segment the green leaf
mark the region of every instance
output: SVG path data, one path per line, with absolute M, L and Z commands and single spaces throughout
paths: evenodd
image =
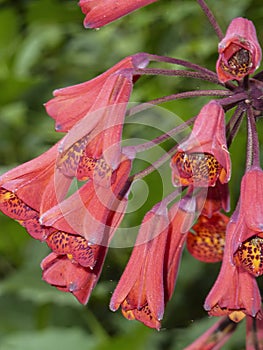
M 78 349 L 87 349 L 91 350 L 96 349 L 96 345 L 99 340 L 76 328 L 67 329 L 65 328 L 51 328 L 41 331 L 19 332 L 13 333 L 9 335 L 3 337 L 0 342 L 0 350 L 36 350 L 59 349 L 67 350 Z

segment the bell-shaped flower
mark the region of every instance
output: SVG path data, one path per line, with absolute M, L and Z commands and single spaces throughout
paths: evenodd
M 127 106 L 133 86 L 133 73 L 135 69 L 145 67 L 148 63 L 147 54 L 142 53 L 127 57 L 106 72 L 88 82 L 60 89 L 54 91 L 54 98 L 47 102 L 45 106 L 48 114 L 56 120 L 56 131 L 68 132 L 60 146 L 59 150 L 60 154 L 57 160 L 57 165 L 62 172 L 67 176 L 76 176 L 78 166 L 82 156 L 87 157 L 92 164 L 101 158 L 111 170 L 115 170 L 120 162 L 121 152 L 120 142 L 122 135 L 122 130 Z
M 98 28 L 103 26 L 139 8 L 147 5 L 158 0 L 121 0 L 117 1 L 111 0 L 80 0 L 79 5 L 82 11 L 86 16 L 84 20 L 84 26 L 87 28 Z
M 0 209 L 3 213 L 16 220 L 25 227 L 30 235 L 37 239 L 44 240 L 50 232 L 49 228 L 40 227 L 39 218 L 40 213 L 52 207 L 65 197 L 72 180 L 61 173 L 56 173 L 56 157 L 58 152 L 59 142 L 49 150 L 38 157 L 15 168 L 0 176 Z
M 121 305 L 122 313 L 126 318 L 131 320 L 135 319 L 140 321 L 149 327 L 159 329 L 161 325 L 160 322 L 163 317 L 165 304 L 171 297 L 173 292 L 179 266 L 182 251 L 187 232 L 193 222 L 195 213 L 193 209 L 193 198 L 186 204 L 186 200 L 182 200 L 180 206 L 175 203 L 168 213 L 162 202 L 158 204 L 150 211 L 145 216 L 139 231 L 136 243 L 129 261 L 111 298 L 110 307 L 112 311 L 116 311 Z
M 82 303 L 87 303 L 91 292 L 95 286 L 99 278 L 110 241 L 115 231 L 120 223 L 125 212 L 127 201 L 127 194 L 131 183 L 128 178 L 131 167 L 131 160 L 124 158 L 119 167 L 113 174 L 111 180 L 111 187 L 107 188 L 97 185 L 92 181 L 89 181 L 70 197 L 43 214 L 40 220 L 41 224 L 48 227 L 52 227 L 54 231 L 47 237 L 46 242 L 53 251 L 42 263 L 43 275 L 43 279 L 48 283 L 63 291 L 70 292 Z
M 261 48 L 258 41 L 254 24 L 248 19 L 239 17 L 233 19 L 228 28 L 225 36 L 218 46 L 219 57 L 216 66 L 218 78 L 223 83 L 233 79 L 240 80 L 245 76 L 254 72 L 259 67 L 261 59 Z
M 172 174 L 172 178 L 174 186 L 187 186 L 191 185 L 199 187 L 215 186 L 218 179 L 223 184 L 229 181 L 231 174 L 231 165 L 230 157 L 227 146 L 225 131 L 225 116 L 224 111 L 220 104 L 216 101 L 211 101 L 203 107 L 196 118 L 192 131 L 188 139 L 182 143 L 178 145 L 177 153 L 172 158 L 171 162 Z
M 262 317 L 261 310 L 261 297 L 255 277 L 235 264 L 233 257 L 233 242 L 235 242 L 238 225 L 236 221 L 232 218 L 227 227 L 225 247 L 223 260 L 219 274 L 215 283 L 205 301 L 204 307 L 209 313 L 211 315 L 215 316 L 228 315 L 233 321 L 238 322 L 247 315 L 253 317 L 260 318 Z
M 263 209 L 262 205 L 263 191 L 263 170 L 257 167 L 252 167 L 242 178 L 240 194 L 239 211 L 236 227 L 235 238 L 232 249 L 235 259 L 236 264 L 237 264 L 256 277 L 263 274 Z

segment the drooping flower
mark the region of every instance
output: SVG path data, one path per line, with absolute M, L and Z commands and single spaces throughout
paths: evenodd
M 116 311 L 121 306 L 123 315 L 128 319 L 136 319 L 142 322 L 147 326 L 158 329 L 160 328 L 160 321 L 163 317 L 164 309 L 163 269 L 165 247 L 169 222 L 167 212 L 156 213 L 157 209 L 153 208 L 145 217 L 142 223 L 138 239 L 145 243 L 136 242 L 131 256 L 124 272 L 115 290 L 111 299 L 110 307 L 112 311 Z M 152 238 L 153 234 L 157 237 Z
M 215 283 L 205 301 L 204 308 L 208 311 L 210 315 L 217 316 L 228 315 L 233 321 L 238 322 L 247 315 L 253 317 L 262 318 L 261 309 L 261 298 L 255 277 L 238 266 L 234 263 L 233 254 L 233 241 L 234 243 L 238 232 L 238 223 L 232 219 L 227 226 L 225 247 L 223 260 L 219 274 Z
M 171 163 L 173 184 L 176 186 L 180 185 L 185 186 L 193 185 L 199 187 L 215 186 L 218 179 L 222 184 L 228 182 L 231 174 L 229 153 L 227 147 L 225 132 L 225 116 L 224 111 L 220 104 L 216 101 L 211 101 L 202 108 L 195 121 L 193 129 L 189 138 L 178 146 L 177 152 L 172 158 Z
M 181 207 L 177 204 L 173 205 L 169 212 L 163 207 L 162 202 L 155 206 L 151 211 L 147 213 L 142 223 L 133 252 L 116 288 L 111 299 L 110 306 L 111 310 L 116 311 L 121 305 L 122 313 L 126 318 L 131 320 L 136 319 L 153 328 L 160 329 L 160 322 L 163 317 L 165 304 L 171 298 L 173 291 L 179 267 L 182 250 L 186 236 L 185 232 L 189 229 L 194 219 L 195 211 L 195 204 L 194 199 L 182 199 Z
M 218 77 L 221 82 L 226 82 L 233 79 L 240 80 L 245 76 L 254 72 L 259 67 L 261 59 L 261 49 L 257 37 L 255 28 L 252 22 L 247 19 L 238 17 L 233 19 L 228 28 L 225 36 L 218 46 L 219 57 L 216 66 Z
M 252 167 L 242 178 L 240 194 L 239 211 L 237 222 L 237 226 L 235 234 L 235 240 L 233 244 L 233 253 L 235 256 L 235 262 L 248 272 L 257 277 L 263 274 L 263 260 L 262 256 L 263 248 L 263 209 L 262 205 L 263 191 L 263 170 L 257 167 Z
M 209 96 L 225 97 L 220 102 L 212 101 L 204 106 L 197 117 L 190 137 L 178 147 L 178 152 L 173 156 L 171 164 L 174 185 L 188 186 L 186 197 L 167 211 L 163 203 L 154 207 L 145 217 L 131 258 L 111 300 L 111 308 L 115 311 L 119 306 L 127 319 L 136 319 L 151 327 L 159 329 L 165 306 L 172 295 L 177 277 L 182 251 L 185 241 L 191 254 L 196 258 L 205 262 L 223 261 L 219 275 L 205 302 L 205 309 L 213 316 L 227 315 L 188 349 L 216 349 L 223 344 L 235 328 L 231 320 L 237 322 L 246 317 L 248 334 L 247 348 L 257 350 L 262 338 L 262 319 L 261 300 L 255 277 L 263 274 L 263 241 L 262 202 L 263 189 L 262 170 L 257 166 L 248 170 L 242 181 L 240 202 L 231 221 L 220 211 L 229 209 L 228 183 L 231 171 L 225 132 L 230 146 L 236 135 L 244 114 L 248 116 L 247 168 L 259 163 L 259 145 L 257 140 L 256 121 L 262 113 L 262 72 L 252 79 L 241 79 L 254 72 L 260 62 L 261 52 L 253 24 L 247 20 L 239 18 L 232 21 L 225 37 L 219 45 L 219 59 L 217 64 L 218 80 L 216 74 L 208 69 L 183 60 L 155 55 L 140 54 L 128 57 L 100 76 L 86 83 L 55 91 L 55 98 L 46 104 L 47 111 L 55 119 L 57 131 L 63 131 L 68 133 L 50 156 L 50 164 L 45 156 L 31 169 L 29 163 L 16 172 L 9 172 L 2 183 L 0 177 L 0 209 L 26 227 L 32 236 L 45 241 L 53 252 L 42 261 L 43 279 L 60 290 L 71 293 L 84 305 L 99 278 L 109 243 L 125 212 L 128 192 L 133 178 L 142 178 L 163 162 L 164 156 L 144 170 L 130 176 L 131 160 L 124 157 L 120 146 L 123 123 L 129 98 L 135 81 L 140 74 L 175 75 L 203 79 L 220 85 L 220 90 L 188 91 L 152 100 L 152 104 L 194 96 Z M 109 0 L 81 0 L 79 4 L 86 17 L 84 22 L 87 27 L 99 27 L 141 6 L 146 5 L 156 0 L 115 1 Z M 143 69 L 148 63 L 148 59 L 182 66 L 188 69 L 167 69 L 157 68 Z M 176 135 L 180 127 L 172 130 L 137 148 L 146 150 L 150 143 L 156 145 L 168 139 L 169 135 Z M 79 190 L 68 198 L 64 199 L 73 176 L 79 181 L 87 181 Z M 222 32 L 204 1 L 198 1 L 212 24 L 219 38 L 222 38 Z M 229 111 L 237 106 L 226 127 L 224 111 Z M 232 79 L 241 80 L 237 83 L 220 84 Z M 191 229 L 197 212 L 202 214 Z M 260 329 L 255 336 L 255 327 Z M 186 125 L 193 125 L 190 119 Z
M 41 265 L 43 272 L 43 279 L 48 283 L 63 291 L 70 292 L 82 303 L 86 304 L 94 287 L 99 279 L 110 241 L 115 231 L 119 225 L 125 212 L 127 201 L 127 193 L 131 184 L 128 178 L 131 167 L 131 160 L 124 158 L 119 167 L 112 175 L 110 188 L 105 188 L 102 186 L 96 185 L 93 181 L 89 181 L 70 197 L 48 211 L 41 216 L 41 224 L 51 227 L 57 231 L 50 234 L 46 241 L 48 245 L 53 251 L 48 257 L 44 259 Z
M 127 89 L 131 84 L 130 76 L 117 77 L 123 73 L 124 73 L 137 68 L 144 68 L 148 63 L 148 54 L 144 53 L 139 53 L 125 58 L 100 75 L 89 81 L 64 88 L 58 89 L 53 92 L 54 98 L 45 103 L 46 112 L 56 121 L 56 131 L 66 132 L 70 130 L 76 123 L 88 114 L 88 112 L 118 103 L 125 103 L 130 93 L 131 88 Z M 121 89 L 127 87 L 123 91 L 127 93 L 123 93 Z M 113 76 L 109 81 L 107 79 Z M 93 124 L 92 124 L 90 130 L 92 130 Z M 94 123 L 91 119 L 90 123 Z
M 84 26 L 87 28 L 98 28 L 103 26 L 131 12 L 139 8 L 147 5 L 158 0 L 121 0 L 117 1 L 111 0 L 80 0 L 79 5 L 82 11 L 86 16 L 84 20 Z
M 59 143 L 40 156 L 9 171 L 0 177 L 0 210 L 5 214 L 16 220 L 27 229 L 28 233 L 35 238 L 40 240 L 44 240 L 50 232 L 49 228 L 40 227 L 39 219 L 40 213 L 52 207 L 65 197 L 72 180 L 61 173 L 55 174 L 56 155 L 58 151 Z
M 60 154 L 57 161 L 58 166 L 63 173 L 67 176 L 76 176 L 77 170 L 81 160 L 88 164 L 92 167 L 98 160 L 106 163 L 110 170 L 115 170 L 120 162 L 121 152 L 120 142 L 126 109 L 133 86 L 133 71 L 137 68 L 145 67 L 148 63 L 147 54 L 142 53 L 125 58 L 113 67 L 101 75 L 85 83 L 57 90 L 53 93 L 55 97 L 46 103 L 45 106 L 48 114 L 56 120 L 56 127 L 57 131 L 68 131 L 59 149 Z

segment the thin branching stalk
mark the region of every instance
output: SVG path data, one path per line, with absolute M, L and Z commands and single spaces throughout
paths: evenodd
M 144 69 L 137 69 L 133 71 L 134 76 L 135 75 L 155 75 L 174 76 L 178 76 L 203 80 L 208 81 L 214 83 L 218 85 L 222 85 L 221 84 L 218 80 L 218 78 L 209 74 L 207 74 L 185 70 L 171 70 L 167 69 L 151 68 L 146 68 Z
M 236 109 L 233 115 L 228 123 L 226 127 L 227 142 L 227 146 L 230 147 L 236 135 L 237 134 L 244 116 L 245 110 L 244 106 L 240 105 L 236 108 Z
M 220 41 L 223 39 L 224 35 L 220 27 L 213 14 L 209 8 L 204 0 L 197 0 L 197 1 L 205 14 L 207 17 L 211 25 L 215 31 Z
M 133 180 L 139 179 L 143 178 L 148 175 L 154 171 L 167 161 L 173 153 L 175 153 L 178 147 L 177 143 L 174 147 L 173 147 L 168 151 L 161 157 L 155 162 L 148 167 L 134 175 L 132 177 Z
M 149 101 L 130 108 L 131 109 L 128 109 L 126 113 L 126 117 L 131 116 L 142 111 L 147 109 L 152 108 L 152 105 L 156 105 L 167 102 L 180 99 L 190 98 L 195 97 L 214 96 L 218 97 L 225 96 L 232 96 L 231 92 L 227 90 L 194 90 L 192 91 L 188 91 L 180 93 L 173 94 L 158 98 Z
M 125 153 L 127 152 L 128 154 L 131 153 L 135 154 L 141 152 L 143 152 L 154 147 L 159 144 L 160 144 L 169 139 L 180 133 L 186 129 L 190 127 L 189 126 L 193 124 L 196 118 L 197 117 L 192 117 L 186 121 L 168 132 L 161 135 L 152 140 L 149 141 L 142 144 L 137 145 L 133 146 L 129 146 L 123 147 L 123 152 Z
M 259 149 L 260 149 L 257 130 L 256 126 L 255 117 L 254 115 L 252 106 L 250 106 L 247 110 L 248 137 L 247 142 L 247 169 L 249 169 L 252 165 L 255 166 L 260 167 L 260 153 Z
M 217 74 L 214 72 L 206 68 L 188 61 L 180 59 L 170 57 L 166 56 L 162 56 L 150 54 L 148 58 L 152 61 L 164 62 L 178 65 L 182 66 L 201 72 L 205 73 L 205 74 L 213 76 L 213 77 L 217 78 Z
M 228 110 L 234 107 L 239 102 L 246 100 L 248 97 L 247 93 L 245 92 L 240 92 L 230 96 L 219 100 L 219 102 L 224 109 L 227 110 Z

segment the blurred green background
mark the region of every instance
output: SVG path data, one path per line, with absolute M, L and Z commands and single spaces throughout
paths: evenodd
M 104 71 L 124 57 L 141 51 L 187 59 L 214 70 L 217 53 L 217 38 L 203 14 L 196 1 L 162 0 L 125 17 L 99 30 L 87 30 L 81 25 L 84 18 L 76 1 L 54 0 L 22 0 L 16 1 L 0 0 L 0 173 L 40 154 L 62 137 L 54 131 L 54 122 L 45 112 L 43 104 L 52 97 L 52 91 L 57 88 L 79 83 L 90 79 Z M 22 227 L 0 213 L 0 350 L 85 349 L 154 349 L 181 350 L 214 322 L 202 309 L 203 302 L 217 275 L 220 265 L 216 264 L 207 265 L 195 260 L 185 251 L 173 299 L 168 303 L 161 332 L 152 330 L 138 323 L 125 320 L 119 312 L 113 313 L 107 308 L 111 294 L 130 254 L 130 249 L 111 249 L 107 258 L 102 276 L 86 307 L 79 304 L 72 295 L 60 292 L 41 281 L 40 261 L 50 252 L 45 245 L 30 238 Z M 263 45 L 263 5 L 261 0 L 209 0 L 211 7 L 224 31 L 232 17 L 242 16 L 253 20 L 257 29 L 259 40 Z M 164 77 L 144 77 L 136 86 L 132 101 L 143 101 L 189 89 L 200 89 L 212 86 L 199 81 Z M 239 182 L 243 173 L 245 145 L 245 130 L 243 130 L 231 152 L 233 167 L 231 186 L 233 192 L 232 209 L 239 192 Z M 166 103 L 164 107 L 184 118 L 188 118 L 198 113 L 206 98 Z M 222 349 L 245 349 L 244 325 L 241 324 L 233 338 Z M 155 193 L 150 197 L 155 201 Z

